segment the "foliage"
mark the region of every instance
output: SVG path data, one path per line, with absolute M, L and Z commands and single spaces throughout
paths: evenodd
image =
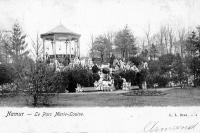
M 27 45 L 25 41 L 26 35 L 23 35 L 22 29 L 19 24 L 20 23 L 15 23 L 13 26 L 11 40 L 11 44 L 9 50 L 10 54 L 12 57 L 14 61 L 14 62 L 18 64 L 18 61 L 23 57 L 27 55 L 28 55 L 29 52 L 26 50 L 27 46 Z
M 0 90 L 3 96 L 5 93 L 10 93 L 15 94 L 15 93 L 17 89 L 17 87 L 15 83 L 5 83 L 1 85 L 0 86 Z
M 137 54 L 136 53 L 135 40 L 135 38 L 128 27 L 127 26 L 122 30 L 120 31 L 116 34 L 114 42 L 115 44 L 121 52 L 122 57 L 126 59 L 127 59 L 130 53 L 133 55 Z
M 102 69 L 102 72 L 105 74 L 109 74 L 110 72 L 109 68 L 106 68 L 106 67 Z
M 14 69 L 8 64 L 0 64 L 0 85 L 7 83 L 9 83 L 13 82 L 14 78 Z
M 166 87 L 166 86 L 170 80 L 170 71 L 172 71 L 172 68 L 173 60 L 170 60 L 172 59 L 173 55 L 169 54 L 165 55 L 164 55 L 159 58 L 159 60 L 150 60 L 148 64 L 149 68 L 149 72 L 147 76 L 147 86 L 152 88 L 153 86 L 154 88 L 156 84 L 159 87 Z M 168 58 L 172 58 L 170 59 Z
M 91 50 L 91 51 L 95 52 L 96 51 L 100 53 L 101 62 L 104 62 L 105 59 L 109 59 L 111 50 L 112 43 L 112 39 L 111 35 L 107 34 L 108 35 L 104 34 L 106 35 L 99 35 L 99 36 L 95 38 L 93 46 Z
M 34 62 L 32 59 L 27 56 L 29 52 L 26 50 L 27 46 L 26 41 L 25 43 L 26 36 L 23 32 L 21 26 L 18 24 L 20 23 L 15 23 L 13 26 L 12 30 L 2 34 L 0 42 L 2 46 L 1 47 L 1 52 L 3 53 L 4 57 L 2 57 L 2 62 L 9 63 L 9 64 L 12 68 L 14 72 L 12 80 L 13 79 L 17 85 L 17 89 L 23 89 L 27 87 L 27 75 L 30 71 L 30 66 L 35 63 Z
M 188 65 L 190 69 L 192 74 L 194 77 L 194 84 L 195 86 L 199 86 L 200 84 L 199 85 L 200 77 L 200 73 L 199 69 L 200 71 L 199 65 L 200 67 L 200 35 L 199 37 L 200 33 L 200 27 L 197 27 L 197 31 L 199 32 L 195 33 L 197 32 L 192 32 L 192 34 L 188 37 L 187 42 L 186 49 L 188 52 L 190 57 L 190 61 L 188 61 Z
M 55 72 L 50 70 L 45 63 L 41 62 L 36 62 L 36 63 L 32 68 L 31 72 L 28 79 L 29 79 L 28 86 L 29 84 L 29 90 L 26 91 L 29 95 L 33 97 L 33 105 L 36 106 L 40 104 L 47 105 L 51 104 L 50 103 L 50 98 L 55 95 L 51 93 L 59 92 L 63 90 L 61 80 L 62 82 L 62 77 L 60 73 L 55 73 Z
M 100 79 L 100 77 L 97 73 L 93 73 L 87 68 L 80 66 L 76 67 L 73 67 L 66 70 L 62 72 L 61 73 L 63 77 L 63 84 L 69 92 L 75 92 L 76 90 L 77 84 L 78 84 L 84 87 L 92 87 L 94 86 L 94 82 Z
M 95 81 L 99 81 L 100 79 L 100 78 L 99 74 L 95 73 L 93 73 L 93 84 Z
M 101 60 L 102 63 L 104 59 L 105 50 L 105 48 L 104 44 L 100 43 L 97 44 L 96 42 L 96 45 L 94 45 L 93 49 L 97 50 L 100 54 Z
M 156 45 L 152 44 L 152 45 L 149 50 L 150 59 L 153 60 L 151 59 L 155 60 L 158 56 L 158 52 L 159 53 L 157 49 Z
M 171 54 L 164 54 L 166 55 L 161 55 L 163 56 L 159 57 L 159 61 L 161 69 L 161 73 L 165 74 L 172 70 L 173 66 L 173 63 L 175 59 L 175 55 Z
M 138 81 L 137 83 L 138 79 L 137 81 L 137 76 L 138 76 L 136 72 L 132 70 L 125 70 L 127 71 L 123 71 L 120 75 L 124 78 L 125 78 L 127 82 L 131 82 L 131 85 L 137 85 Z
M 99 71 L 99 69 L 97 65 L 94 65 L 92 68 L 92 72 L 94 73 L 98 73 Z
M 191 53 L 192 56 L 199 56 L 200 58 L 200 53 L 199 55 L 200 51 L 200 36 L 199 35 L 200 31 L 200 27 L 198 27 L 198 33 L 194 32 L 192 32 L 192 34 L 188 37 L 187 42 L 187 49 L 186 50 Z
M 189 67 L 191 71 L 192 75 L 193 73 L 194 79 L 194 85 L 196 86 L 200 86 L 200 58 L 198 57 L 192 57 L 194 58 L 190 59 L 189 63 Z
M 173 69 L 172 73 L 173 75 L 173 80 L 175 83 L 179 83 L 181 86 L 181 88 L 183 84 L 187 79 L 187 75 L 188 73 L 186 65 L 183 61 L 183 60 L 179 54 L 177 54 L 175 60 L 173 64 Z
M 188 73 L 187 67 L 183 60 L 179 54 L 175 55 L 169 54 L 165 54 L 167 55 L 161 55 L 163 56 L 159 57 L 159 60 L 150 60 L 148 64 L 149 64 L 149 73 L 147 77 L 147 83 L 149 87 L 154 87 L 155 83 L 156 85 L 157 83 L 158 87 L 165 87 L 170 82 L 177 83 L 181 85 L 182 88 L 182 86 L 187 79 Z
M 142 51 L 140 55 L 140 57 L 147 60 L 148 58 L 149 53 L 147 49 L 146 49 L 142 50 Z
M 147 83 L 148 89 L 150 87 L 154 87 L 154 84 L 158 84 L 158 81 L 157 80 L 160 74 L 161 69 L 160 66 L 159 61 L 149 61 L 148 64 L 149 68 L 149 72 L 147 76 Z
M 13 26 L 12 31 L 8 33 L 12 34 L 9 36 L 9 40 L 6 44 L 5 51 L 8 57 L 10 57 L 8 61 L 6 62 L 11 62 L 10 64 L 13 68 L 15 72 L 15 79 L 14 79 L 17 85 L 17 88 L 20 89 L 25 89 L 27 86 L 27 79 L 26 81 L 27 75 L 30 71 L 30 67 L 34 62 L 32 59 L 27 56 L 29 52 L 26 50 L 27 46 L 26 41 L 25 43 L 26 35 L 24 35 L 22 29 L 18 23 L 15 23 Z
M 4 63 L 8 63 L 9 61 L 9 52 L 10 40 L 10 36 L 11 36 L 9 32 L 4 31 L 0 31 L 0 62 Z
M 122 78 L 123 78 L 128 82 L 130 82 L 132 86 L 136 86 L 137 84 L 141 89 L 142 81 L 143 83 L 146 79 L 147 74 L 147 70 L 144 69 L 138 72 L 137 72 L 133 70 L 127 70 L 123 69 L 125 70 L 120 70 L 114 73 L 113 72 L 114 82 L 115 87 L 119 89 L 120 87 L 121 89 L 121 85 L 123 82 Z
M 149 69 L 147 77 L 146 76 L 147 86 L 148 88 L 161 87 L 166 87 L 169 81 L 169 77 L 165 76 L 167 75 L 160 72 L 163 71 L 160 69 L 162 69 L 160 65 L 160 62 L 158 61 L 150 61 L 149 64 Z
M 122 90 L 123 80 L 120 75 L 120 73 L 115 73 L 113 74 L 114 82 L 114 86 L 116 90 Z
M 147 61 L 141 56 L 133 56 L 129 58 L 130 63 L 131 62 L 137 67 L 143 63 L 141 62 Z
M 113 65 L 114 59 L 115 61 L 115 57 L 112 53 L 112 56 L 110 58 L 110 62 L 109 60 L 110 66 L 111 68 L 115 67 Z

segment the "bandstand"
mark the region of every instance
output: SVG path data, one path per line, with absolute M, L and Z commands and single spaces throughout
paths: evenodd
M 52 62 L 56 60 L 64 65 L 70 64 L 68 63 L 72 61 L 76 57 L 80 58 L 80 36 L 82 35 L 73 32 L 66 28 L 61 24 L 49 31 L 49 32 L 43 34 L 42 33 L 40 37 L 42 38 L 43 42 L 43 59 L 47 61 L 48 62 Z

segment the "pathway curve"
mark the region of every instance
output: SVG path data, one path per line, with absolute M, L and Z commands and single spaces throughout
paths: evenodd
M 72 95 L 77 95 L 92 94 L 118 94 L 128 92 L 130 91 L 122 90 L 116 90 L 114 91 L 90 91 L 86 92 L 72 93 L 63 93 L 61 94 L 66 94 L 69 95 L 67 94 Z M 156 89 L 149 89 L 149 91 L 153 91 L 157 90 L 158 91 L 162 91 L 162 92 L 174 89 L 176 88 L 158 88 Z

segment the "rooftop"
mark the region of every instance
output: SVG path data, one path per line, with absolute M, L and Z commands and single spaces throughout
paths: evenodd
M 76 36 L 80 36 L 80 34 L 74 32 L 66 28 L 64 25 L 61 24 L 59 25 L 47 32 L 43 34 L 41 34 L 41 38 L 42 37 L 46 35 L 59 34 L 67 34 Z

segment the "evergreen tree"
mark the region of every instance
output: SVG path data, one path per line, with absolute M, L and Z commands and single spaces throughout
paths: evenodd
M 29 52 L 26 50 L 27 46 L 27 43 L 25 41 L 26 36 L 27 35 L 23 34 L 22 29 L 19 24 L 20 23 L 15 23 L 13 26 L 12 30 L 11 43 L 10 50 L 10 54 L 13 59 L 13 63 L 17 63 L 18 64 L 23 57 L 27 56 Z
M 200 27 L 197 27 L 198 32 L 192 32 L 191 36 L 188 37 L 187 42 L 186 49 L 188 52 L 191 59 L 190 60 L 188 65 L 191 70 L 192 73 L 194 77 L 194 84 L 195 86 L 199 86 L 200 84 Z
M 181 54 L 177 54 L 175 57 L 172 67 L 173 67 L 173 72 L 172 70 L 173 77 L 173 81 L 175 81 L 175 82 L 180 84 L 181 88 L 183 87 L 184 81 L 188 80 L 187 79 L 187 70 L 186 65 L 183 61 L 183 60 L 180 55 Z
M 23 79 L 25 76 L 25 71 L 27 68 L 27 64 L 26 60 L 28 56 L 29 52 L 29 51 L 26 50 L 27 46 L 27 43 L 25 41 L 26 36 L 27 35 L 23 34 L 22 29 L 19 24 L 20 23 L 16 23 L 13 25 L 11 37 L 10 39 L 11 43 L 9 47 L 9 53 L 12 59 L 12 63 L 15 69 L 17 80 L 23 81 Z

